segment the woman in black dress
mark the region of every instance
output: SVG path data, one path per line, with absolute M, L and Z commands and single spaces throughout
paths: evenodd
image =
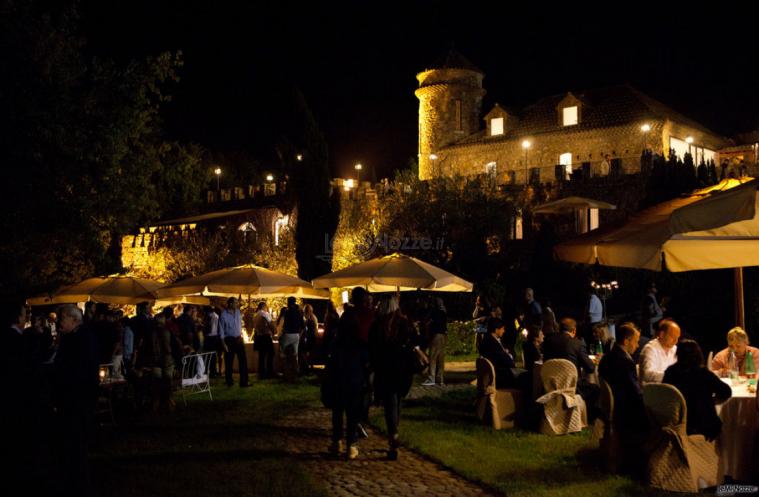
M 720 434 L 722 423 L 716 412 L 715 402 L 720 403 L 731 397 L 732 393 L 731 387 L 718 378 L 715 374 L 705 368 L 703 354 L 697 342 L 687 339 L 680 342 L 677 347 L 677 362 L 665 371 L 663 382 L 675 386 L 682 394 L 685 399 L 687 408 L 687 431 L 688 435 L 701 434 L 708 440 L 714 440 Z

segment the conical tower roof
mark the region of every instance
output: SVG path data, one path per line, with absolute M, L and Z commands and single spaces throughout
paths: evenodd
M 474 71 L 479 73 L 483 72 L 459 52 L 453 48 L 452 48 L 442 55 L 429 67 L 425 70 L 446 69 L 462 69 Z

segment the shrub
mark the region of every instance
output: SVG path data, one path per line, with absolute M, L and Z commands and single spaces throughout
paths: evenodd
M 452 321 L 448 323 L 447 331 L 448 335 L 447 340 L 447 351 L 449 355 L 466 355 L 474 353 L 475 349 L 474 345 L 475 341 L 475 329 L 473 321 Z

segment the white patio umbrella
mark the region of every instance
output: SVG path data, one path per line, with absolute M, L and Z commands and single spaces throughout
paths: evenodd
M 121 275 L 112 275 L 105 277 L 96 277 L 87 279 L 75 284 L 62 287 L 50 295 L 46 295 L 29 298 L 26 302 L 30 305 L 42 305 L 72 303 L 91 301 L 103 303 L 126 305 L 124 304 L 135 304 L 145 301 L 152 301 L 156 299 L 155 291 L 162 287 L 163 283 L 150 280 Z
M 329 291 L 315 290 L 311 284 L 295 277 L 253 265 L 243 265 L 235 267 L 221 269 L 176 282 L 159 289 L 156 293 L 159 299 L 163 299 L 171 297 L 200 295 L 201 296 L 233 296 L 244 295 L 270 298 L 293 296 L 314 299 L 329 299 Z
M 444 292 L 472 292 L 473 284 L 440 268 L 410 256 L 396 253 L 389 255 L 369 260 L 355 265 L 317 278 L 312 281 L 315 288 L 347 288 L 361 286 L 372 292 L 409 291 L 422 290 Z
M 622 226 L 603 228 L 558 245 L 554 251 L 559 259 L 571 262 L 621 267 L 640 268 L 661 271 L 664 267 L 673 272 L 710 269 L 735 268 L 736 284 L 736 321 L 743 327 L 743 298 L 742 267 L 759 265 L 759 197 L 757 193 L 758 182 L 751 177 L 742 180 L 730 179 L 708 188 L 697 191 L 689 196 L 668 201 L 645 210 L 634 216 Z
M 589 209 L 593 208 L 600 209 L 607 209 L 611 210 L 616 209 L 615 205 L 601 201 L 577 196 L 572 196 L 545 203 L 540 205 L 533 209 L 533 213 L 553 214 L 570 212 L 582 209 Z

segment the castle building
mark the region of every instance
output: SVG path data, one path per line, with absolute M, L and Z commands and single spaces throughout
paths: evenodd
M 718 151 L 733 144 L 726 139 L 627 84 L 548 96 L 523 109 L 514 110 L 496 103 L 483 114 L 484 73 L 460 54 L 452 50 L 427 69 L 416 75 L 419 85 L 415 93 L 419 101 L 419 177 L 424 180 L 439 176 L 491 174 L 499 184 L 523 184 L 527 181 L 549 183 L 568 178 L 573 174 L 585 177 L 639 173 L 641 152 L 645 149 L 668 156 L 671 149 L 681 158 L 689 151 L 695 163 L 719 160 Z

